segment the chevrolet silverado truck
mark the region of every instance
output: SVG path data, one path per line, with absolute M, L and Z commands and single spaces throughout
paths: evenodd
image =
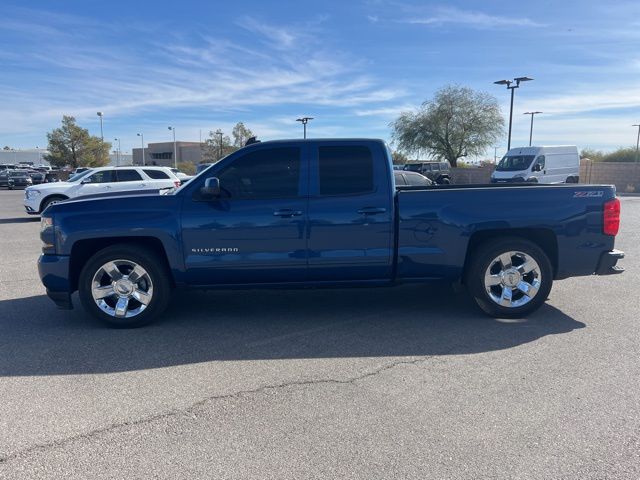
M 495 317 L 520 317 L 530 313 L 545 303 L 554 281 L 573 276 L 616 274 L 624 270 L 615 264 L 625 255 L 613 247 L 620 221 L 620 204 L 611 185 L 462 185 L 403 187 L 395 185 L 390 152 L 383 141 L 364 139 L 270 141 L 248 145 L 201 172 L 188 183 L 167 193 L 78 198 L 51 205 L 42 214 L 40 235 L 44 245 L 38 262 L 40 276 L 50 298 L 61 308 L 72 308 L 72 295 L 76 290 L 85 309 L 114 327 L 134 327 L 152 322 L 167 306 L 174 288 L 228 288 L 388 286 L 404 283 L 442 281 L 463 283 L 483 311 Z

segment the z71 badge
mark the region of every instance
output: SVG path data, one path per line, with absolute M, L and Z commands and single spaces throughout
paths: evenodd
M 582 198 L 589 197 L 587 198 L 599 197 L 603 197 L 604 193 L 603 191 L 578 191 L 576 192 L 575 192 L 573 197 L 576 198 Z

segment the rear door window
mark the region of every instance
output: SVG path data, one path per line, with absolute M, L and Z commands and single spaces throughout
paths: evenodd
M 117 177 L 117 181 L 120 182 L 138 181 L 142 180 L 141 175 L 136 170 L 130 169 L 125 169 L 116 171 Z
M 319 148 L 319 181 L 320 195 L 349 195 L 369 193 L 374 190 L 374 178 L 373 158 L 371 150 L 365 146 L 325 146 Z

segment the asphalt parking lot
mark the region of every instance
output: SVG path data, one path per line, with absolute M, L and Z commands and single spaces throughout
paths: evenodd
M 361 478 L 470 479 L 487 478 L 640 479 L 640 197 L 622 198 L 623 220 L 617 247 L 626 251 L 623 276 L 577 278 L 556 282 L 547 305 L 526 320 L 503 321 L 486 318 L 465 295 L 441 286 L 410 286 L 387 289 L 284 291 L 180 292 L 161 322 L 141 330 L 108 330 L 84 313 L 75 297 L 76 310 L 59 311 L 45 295 L 37 274 L 39 220 L 23 214 L 22 191 L 0 191 L 0 478 L 168 478 L 296 478 Z

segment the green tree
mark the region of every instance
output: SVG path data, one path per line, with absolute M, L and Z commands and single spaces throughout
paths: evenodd
M 496 98 L 486 93 L 474 91 L 470 88 L 450 85 L 438 90 L 432 100 L 425 101 L 418 110 L 411 112 L 404 112 L 391 124 L 393 140 L 400 150 L 409 153 L 424 154 L 432 158 L 443 158 L 449 161 L 452 167 L 456 167 L 459 158 L 466 155 L 470 156 L 483 154 L 489 146 L 493 145 L 504 130 L 504 121 Z
M 190 162 L 179 162 L 177 165 L 178 170 L 188 175 L 195 175 L 196 171 L 196 169 L 195 164 L 194 164 Z
M 604 155 L 602 159 L 603 162 L 635 162 L 637 158 L 636 147 L 622 147 L 610 153 Z
M 604 158 L 605 154 L 601 151 L 596 150 L 586 148 L 588 149 L 583 149 L 580 153 L 580 158 L 586 158 L 595 161 L 600 161 Z
M 62 126 L 47 133 L 49 153 L 43 158 L 54 166 L 60 168 L 67 166 L 72 168 L 83 167 L 92 167 L 103 166 L 109 163 L 109 151 L 112 145 L 108 142 L 104 142 L 98 137 L 89 135 L 88 130 L 78 126 L 74 117 L 64 115 L 62 121 Z
M 392 160 L 394 165 L 399 165 L 404 164 L 408 161 L 408 157 L 404 154 L 401 152 L 397 151 L 393 151 L 392 154 Z
M 238 122 L 234 127 L 232 131 L 233 142 L 233 146 L 239 149 L 243 147 L 245 143 L 250 137 L 254 136 L 253 132 L 245 126 L 243 122 Z
M 230 153 L 238 149 L 233 145 L 232 145 L 230 137 L 226 135 L 219 129 L 218 130 L 209 132 L 209 135 L 202 146 L 203 161 L 207 163 L 214 163 Z

